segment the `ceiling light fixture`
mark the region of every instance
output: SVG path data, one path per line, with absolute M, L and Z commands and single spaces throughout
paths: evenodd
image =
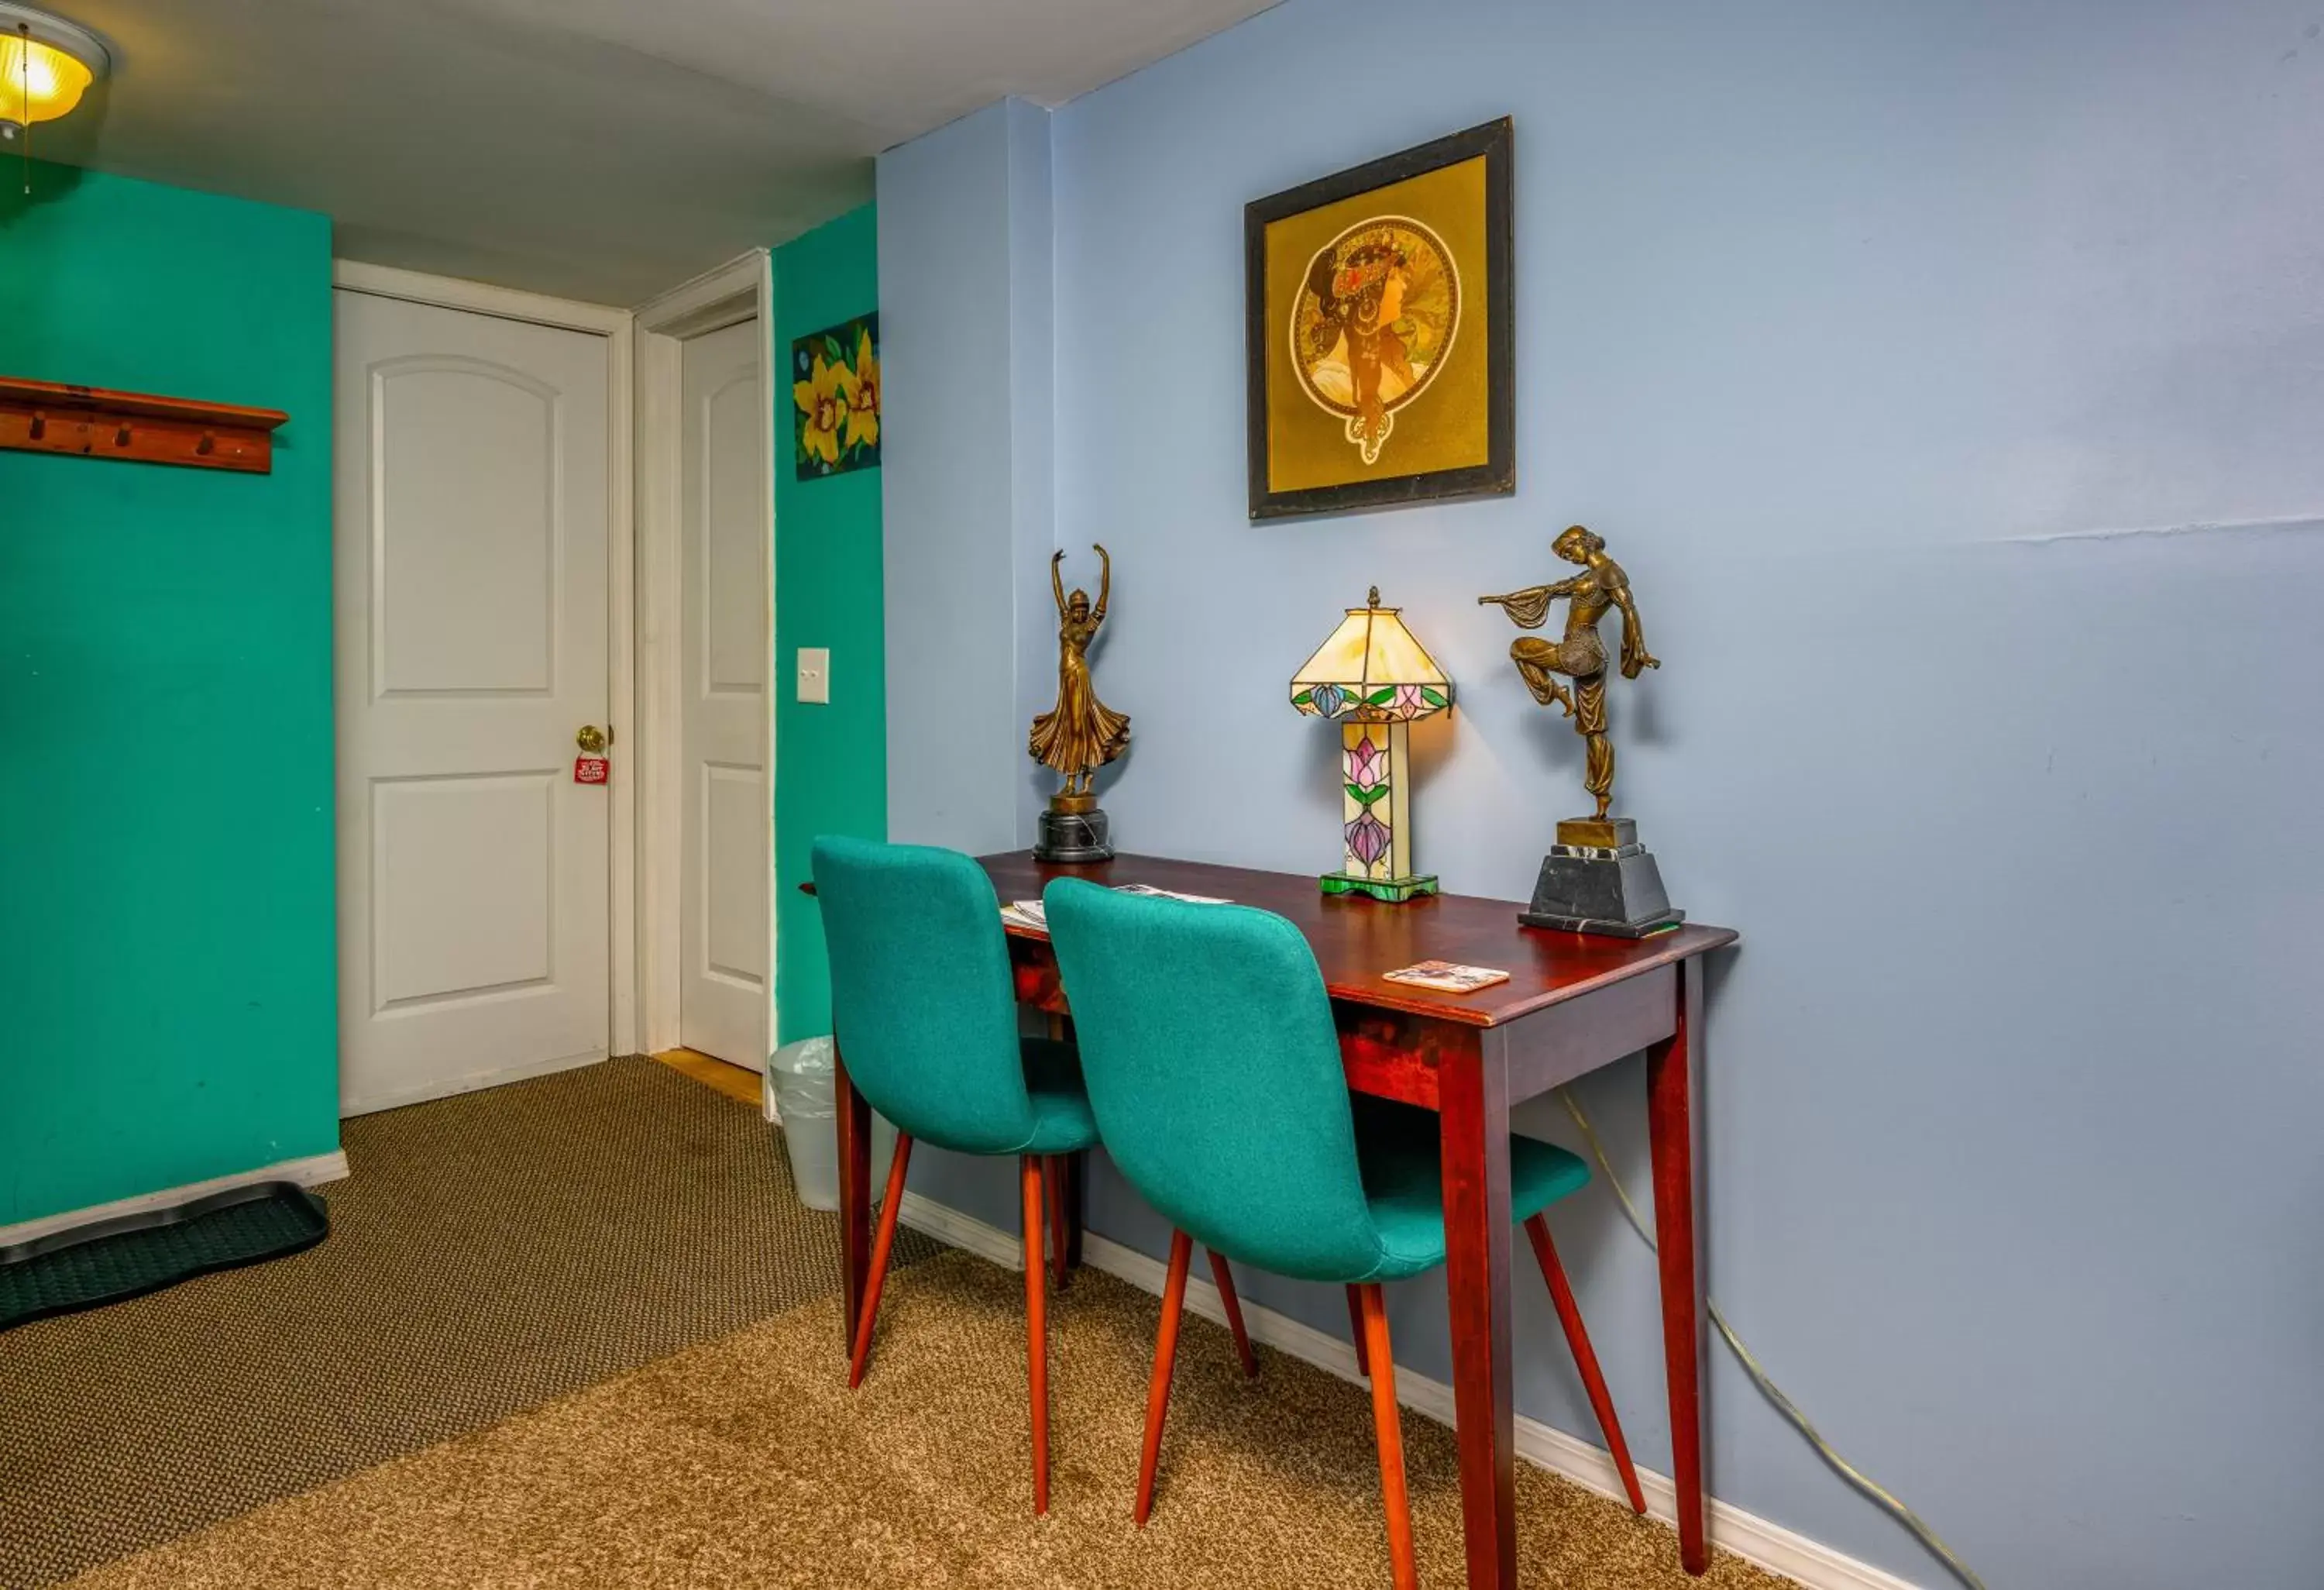
M 88 31 L 55 16 L 8 0 L 0 0 L 0 143 L 18 143 L 28 159 L 32 125 L 61 117 L 75 108 L 88 87 L 110 70 L 111 54 L 102 42 Z

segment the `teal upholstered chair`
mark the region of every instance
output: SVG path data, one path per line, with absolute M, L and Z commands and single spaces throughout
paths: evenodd
M 984 871 L 968 856 L 939 849 L 821 836 L 813 843 L 812 867 L 828 948 L 835 1034 L 848 1076 L 871 1105 L 899 1130 L 851 1359 L 850 1385 L 860 1384 L 868 1357 L 912 1144 L 920 1140 L 964 1154 L 1017 1156 L 1022 1202 L 1037 1514 L 1047 1510 L 1048 1470 L 1043 1243 L 1044 1184 L 1057 1192 L 1066 1157 L 1093 1146 L 1098 1136 L 1071 1045 L 1019 1035 L 1011 974 L 995 893 Z
M 1045 892 L 1047 920 L 1075 1026 L 1092 1105 L 1112 1163 L 1176 1226 L 1134 1515 L 1142 1523 L 1149 1513 L 1191 1244 L 1288 1276 L 1346 1285 L 1359 1325 L 1358 1353 L 1371 1379 L 1392 1559 L 1399 1586 L 1415 1582 L 1391 1354 L 1380 1283 L 1424 1273 L 1446 1256 L 1436 1116 L 1408 1106 L 1350 1095 L 1325 988 L 1311 948 L 1293 924 L 1262 910 L 1131 896 L 1075 880 L 1057 880 Z M 1630 1456 L 1541 1212 L 1589 1180 L 1585 1164 L 1556 1147 L 1517 1137 L 1511 1142 L 1511 1208 L 1532 1239 L 1588 1391 L 1635 1509 L 1644 1509 Z

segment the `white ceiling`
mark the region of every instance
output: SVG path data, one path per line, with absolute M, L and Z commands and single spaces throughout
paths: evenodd
M 69 118 L 37 129 L 36 153 L 113 172 L 320 210 L 334 216 L 342 256 L 609 303 L 631 305 L 757 245 L 779 243 L 872 197 L 872 155 L 1010 94 L 1056 106 L 1267 8 L 1275 0 L 53 0 L 52 9 L 101 33 L 115 51 L 115 73 Z

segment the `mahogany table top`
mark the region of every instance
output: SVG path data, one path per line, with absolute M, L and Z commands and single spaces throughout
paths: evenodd
M 1518 902 L 1443 894 L 1392 904 L 1354 895 L 1324 895 L 1311 876 L 1123 854 L 1106 863 L 1067 865 L 1036 863 L 1028 850 L 980 857 L 1001 902 L 1037 898 L 1049 878 L 1078 876 L 1106 886 L 1139 883 L 1262 908 L 1288 919 L 1305 934 L 1333 998 L 1480 1027 L 1491 1027 L 1738 940 L 1735 930 L 1694 923 L 1638 940 L 1528 928 L 1517 922 Z M 1386 981 L 1381 975 L 1429 958 L 1505 970 L 1510 980 L 1469 994 L 1453 994 Z M 1011 935 L 1038 939 L 1047 936 L 1011 922 Z

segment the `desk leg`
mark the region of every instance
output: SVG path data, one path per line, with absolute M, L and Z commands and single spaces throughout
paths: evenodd
M 1510 1279 L 1512 1234 L 1508 1160 L 1509 1141 L 1506 1034 L 1489 1031 L 1447 1042 L 1440 1065 L 1440 1128 L 1453 1375 L 1469 1586 L 1473 1590 L 1513 1590 L 1517 1582 L 1514 1494 Z
M 1672 1437 L 1676 1515 L 1682 1566 L 1691 1576 L 1705 1573 L 1709 1561 L 1704 1521 L 1700 1368 L 1699 1303 L 1691 1094 L 1691 1032 L 1699 1006 L 1699 965 L 1687 962 L 1678 966 L 1678 1007 L 1674 1034 L 1649 1049 L 1647 1066 L 1648 1112 L 1666 1375 Z
M 1084 1151 L 1058 1159 L 1059 1174 L 1052 1196 L 1056 1201 L 1056 1231 L 1063 1256 L 1056 1279 L 1060 1290 L 1069 1284 L 1071 1271 L 1082 1267 L 1088 1153 Z M 1075 1031 L 1071 1016 L 1051 1012 L 1047 1019 L 1048 1035 L 1054 1041 L 1074 1042 Z
M 1065 1206 L 1066 1216 L 1065 1266 L 1068 1273 L 1082 1267 L 1088 1173 L 1088 1151 L 1082 1151 L 1062 1157 L 1061 1162 L 1065 1171 Z
M 872 1132 L 870 1106 L 851 1082 L 843 1058 L 835 1057 L 835 1100 L 836 1105 L 842 1234 L 844 1324 L 851 1350 L 866 1287 L 871 1238 L 870 1159 Z

